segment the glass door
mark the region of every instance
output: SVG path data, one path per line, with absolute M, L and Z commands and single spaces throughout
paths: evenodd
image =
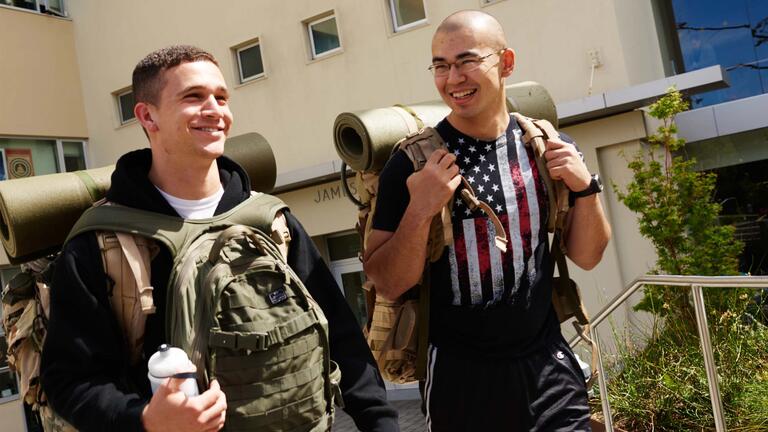
M 367 323 L 367 313 L 365 295 L 363 288 L 365 277 L 362 267 L 362 263 L 356 258 L 342 260 L 331 262 L 331 271 L 355 316 L 361 328 Z

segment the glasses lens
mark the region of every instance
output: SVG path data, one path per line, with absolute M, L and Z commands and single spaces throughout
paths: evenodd
M 433 75 L 438 77 L 447 75 L 449 70 L 450 70 L 450 65 L 444 64 L 434 64 L 429 67 L 429 69 Z

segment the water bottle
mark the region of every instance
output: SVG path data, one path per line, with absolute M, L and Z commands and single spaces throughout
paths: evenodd
M 189 397 L 197 396 L 199 393 L 195 376 L 195 367 L 183 350 L 163 343 L 158 349 L 158 351 L 152 355 L 148 362 L 148 376 L 151 386 L 152 392 L 155 393 L 160 385 L 168 378 L 180 378 L 184 380 L 179 389 Z

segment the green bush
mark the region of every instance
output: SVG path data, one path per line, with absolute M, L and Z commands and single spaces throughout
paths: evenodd
M 743 246 L 734 237 L 734 227 L 719 224 L 720 205 L 712 201 L 716 178 L 714 174 L 694 171 L 695 161 L 681 156 L 685 141 L 676 137 L 675 115 L 687 109 L 687 104 L 675 89 L 671 90 L 651 106 L 649 114 L 662 122 L 655 135 L 649 136 L 648 145 L 628 161 L 634 177 L 624 191 L 613 185 L 620 200 L 631 210 L 638 214 L 639 232 L 653 243 L 658 258 L 653 273 L 709 276 L 737 274 L 738 258 Z M 713 430 L 714 422 L 703 361 L 689 288 L 648 286 L 635 309 L 650 312 L 655 319 L 652 331 L 641 340 L 625 340 L 620 338 L 617 359 L 609 368 L 609 400 L 618 426 L 630 431 L 688 431 Z M 752 431 L 768 431 L 768 329 L 748 314 L 753 292 L 745 289 L 704 289 L 705 299 L 714 354 L 720 380 L 720 390 L 729 430 Z M 599 410 L 599 398 L 591 402 Z

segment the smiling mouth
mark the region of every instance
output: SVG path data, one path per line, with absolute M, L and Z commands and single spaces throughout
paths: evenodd
M 449 93 L 452 98 L 457 99 L 464 99 L 469 97 L 475 94 L 477 92 L 476 88 L 471 90 L 467 90 L 458 92 L 453 92 Z
M 194 129 L 200 131 L 212 133 L 215 132 L 219 132 L 223 130 L 222 128 L 214 127 L 196 127 L 192 129 Z

